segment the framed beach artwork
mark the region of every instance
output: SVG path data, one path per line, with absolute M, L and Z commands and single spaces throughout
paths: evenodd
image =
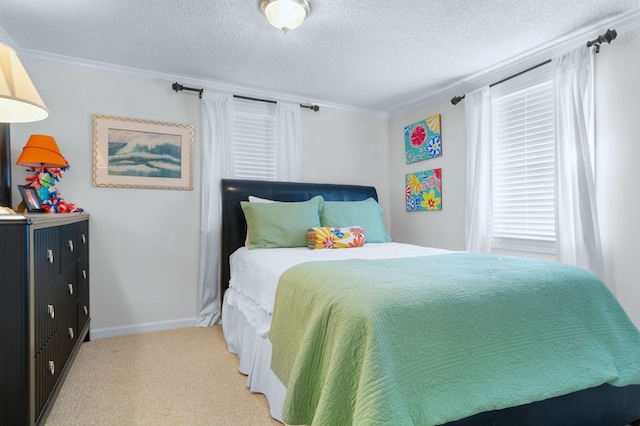
M 432 116 L 408 126 L 404 126 L 405 151 L 407 164 L 432 158 L 438 157 L 442 155 L 442 146 L 440 124 L 440 113 Z
M 93 185 L 100 187 L 109 187 L 193 190 L 193 126 L 180 124 L 101 115 L 95 114 L 94 119 Z
M 427 211 L 442 210 L 442 171 L 440 167 L 435 169 L 406 174 L 405 183 L 405 203 L 407 211 Z

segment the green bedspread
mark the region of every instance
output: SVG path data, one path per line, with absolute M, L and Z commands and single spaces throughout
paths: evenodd
M 311 262 L 292 267 L 283 274 L 278 286 L 270 336 L 273 347 L 272 369 L 288 389 L 282 419 L 288 424 L 337 425 L 435 425 L 462 418 L 480 412 L 520 405 L 607 383 L 616 386 L 640 383 L 640 334 L 607 288 L 589 272 L 560 264 L 513 257 L 458 253 L 416 258 Z

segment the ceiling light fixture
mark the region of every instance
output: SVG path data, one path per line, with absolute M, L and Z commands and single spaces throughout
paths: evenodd
M 310 13 L 310 3 L 306 0 L 260 0 L 260 9 L 270 23 L 277 28 L 282 29 L 285 33 L 290 30 L 296 28 L 301 25 L 304 20 Z

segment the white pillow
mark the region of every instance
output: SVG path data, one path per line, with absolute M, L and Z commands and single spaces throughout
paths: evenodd
M 278 202 L 273 200 L 261 198 L 253 196 L 249 196 L 248 199 L 249 202 L 271 203 Z

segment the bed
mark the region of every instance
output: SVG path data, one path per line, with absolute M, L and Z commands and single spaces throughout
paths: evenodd
M 275 373 L 272 368 L 272 352 L 276 358 L 283 352 L 278 343 L 273 345 L 269 338 L 271 322 L 282 330 L 282 323 L 290 320 L 280 304 L 275 305 L 276 312 L 254 304 L 255 299 L 264 298 L 263 304 L 275 303 L 275 294 L 248 296 L 241 287 L 229 286 L 230 279 L 236 280 L 231 273 L 231 264 L 235 264 L 235 275 L 247 269 L 242 257 L 248 254 L 257 258 L 259 264 L 271 266 L 276 264 L 279 249 L 251 250 L 244 248 L 247 227 L 241 203 L 251 196 L 280 201 L 297 202 L 309 200 L 318 195 L 329 201 L 355 201 L 378 198 L 374 187 L 361 186 L 232 180 L 222 180 L 222 208 L 221 293 L 223 297 L 222 317 L 224 334 L 230 351 L 240 357 L 240 371 L 248 376 L 247 384 L 251 391 L 265 394 L 273 417 L 282 421 L 287 389 L 279 377 L 288 377 L 291 371 Z M 640 425 L 640 382 L 629 379 L 632 383 L 616 386 L 604 383 L 579 389 L 566 394 L 539 397 L 533 402 L 491 410 L 481 410 L 439 424 L 456 425 L 573 425 Z M 439 259 L 448 259 L 465 253 L 447 253 L 433 249 L 390 243 L 391 251 L 399 253 L 397 262 L 404 262 L 404 254 L 431 261 L 438 256 L 438 265 L 445 264 Z M 286 254 L 287 262 L 278 267 L 287 274 L 300 268 L 307 268 L 318 262 L 307 262 L 293 268 L 288 267 L 297 263 L 296 256 L 303 255 L 300 251 L 310 250 L 303 248 Z M 341 250 L 315 250 L 322 255 L 321 262 L 325 262 L 338 252 L 355 252 L 366 248 L 366 244 L 362 248 Z M 376 262 L 365 267 L 384 262 L 374 261 L 381 255 L 367 250 L 362 250 L 367 260 L 356 259 L 352 262 Z M 524 374 L 521 385 L 516 391 L 528 392 L 530 387 Z M 640 351 L 631 350 L 628 357 L 640 364 Z M 297 308 L 311 310 L 314 304 L 296 306 L 294 301 L 290 314 Z M 354 423 L 384 424 L 379 418 Z M 276 283 L 269 286 L 278 291 L 287 286 Z M 322 424 L 322 414 L 313 421 Z M 324 386 L 318 383 L 310 383 L 317 389 Z M 291 329 L 293 336 L 303 331 Z M 292 408 L 288 406 L 286 416 L 290 416 Z M 294 391 L 286 404 L 291 405 Z M 301 270 L 302 277 L 310 272 Z M 482 387 L 482 381 L 473 385 Z M 632 340 L 637 336 L 631 331 Z M 297 345 L 301 339 L 293 339 Z M 268 275 L 266 269 L 261 276 Z M 326 381 L 333 386 L 336 382 Z M 542 391 L 535 385 L 536 392 Z M 294 361 L 286 361 L 285 366 Z M 299 405 L 292 410 L 300 409 Z

